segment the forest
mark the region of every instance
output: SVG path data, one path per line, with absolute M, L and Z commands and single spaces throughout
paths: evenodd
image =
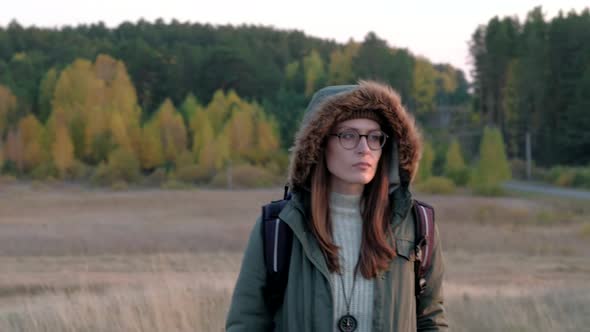
M 355 83 L 360 79 L 375 79 L 389 84 L 399 92 L 404 104 L 422 126 L 427 142 L 423 174 L 448 176 L 448 154 L 458 156 L 465 168 L 476 170 L 481 160 L 498 158 L 482 155 L 486 129 L 500 147 L 502 159 L 510 160 L 512 172 L 526 159 L 525 138 L 530 135 L 534 166 L 560 170 L 541 175 L 555 183 L 566 168 L 570 179 L 585 175 L 590 156 L 590 78 L 590 11 L 562 13 L 548 21 L 539 6 L 530 11 L 523 23 L 515 17 L 495 17 L 475 28 L 469 44 L 473 67 L 471 83 L 463 72 L 448 64 L 438 64 L 407 49 L 397 48 L 370 31 L 363 40 L 344 43 L 309 36 L 300 31 L 250 25 L 224 26 L 163 20 L 126 22 L 112 29 L 102 23 L 56 28 L 23 27 L 15 20 L 0 29 L 0 163 L 2 173 L 24 178 L 85 180 L 100 184 L 131 183 L 147 177 L 158 183 L 166 179 L 183 182 L 227 184 L 233 177 L 247 182 L 254 178 L 266 185 L 284 178 L 293 137 L 313 92 L 326 85 Z M 461 184 L 478 177 L 474 174 L 462 174 Z

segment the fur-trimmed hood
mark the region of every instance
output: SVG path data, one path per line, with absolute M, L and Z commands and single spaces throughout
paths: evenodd
M 296 135 L 294 145 L 291 149 L 291 156 L 289 168 L 288 183 L 293 188 L 309 188 L 309 182 L 312 168 L 317 162 L 322 151 L 323 142 L 331 129 L 347 114 L 355 110 L 372 110 L 380 114 L 389 125 L 393 135 L 393 147 L 390 175 L 390 186 L 397 186 L 401 182 L 410 182 L 416 175 L 421 154 L 422 144 L 421 136 L 413 117 L 403 108 L 399 95 L 390 86 L 371 81 L 360 81 L 358 85 L 346 85 L 326 87 L 316 92 L 309 104 L 302 123 Z

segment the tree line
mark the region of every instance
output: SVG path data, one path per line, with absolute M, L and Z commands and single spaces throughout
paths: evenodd
M 359 79 L 376 79 L 390 84 L 399 91 L 407 107 L 417 114 L 428 114 L 441 105 L 464 105 L 469 103 L 468 85 L 462 72 L 446 64 L 436 64 L 407 50 L 392 47 L 372 32 L 361 42 L 351 41 L 341 44 L 308 36 L 299 31 L 284 31 L 258 26 L 215 26 L 157 20 L 153 23 L 141 20 L 136 23 L 126 22 L 113 29 L 105 27 L 102 23 L 57 29 L 23 27 L 14 21 L 0 31 L 0 156 L 4 171 L 42 178 L 46 176 L 66 177 L 90 172 L 94 178 L 109 177 L 131 181 L 140 173 L 149 174 L 159 169 L 206 178 L 230 165 L 255 165 L 280 173 L 286 166 L 286 149 L 290 146 L 304 109 L 314 90 L 328 84 L 350 84 Z
M 551 20 L 545 20 L 541 7 L 537 7 L 529 12 L 523 23 L 514 17 L 493 18 L 485 25 L 478 27 L 472 35 L 470 51 L 475 67 L 473 72 L 474 109 L 480 112 L 485 123 L 497 126 L 505 139 L 508 156 L 515 159 L 526 159 L 525 141 L 528 132 L 531 138 L 533 160 L 541 166 L 564 165 L 588 166 L 590 160 L 590 53 L 590 8 L 578 13 L 574 11 L 565 14 L 561 12 Z
M 53 70 L 48 73 L 48 79 L 43 81 L 43 95 L 52 91 L 51 108 L 43 123 L 32 113 L 18 119 L 13 125 L 2 125 L 0 131 L 5 137 L 3 153 L 3 171 L 21 175 L 28 174 L 41 180 L 48 177 L 69 178 L 87 178 L 91 176 L 99 182 L 136 181 L 142 171 L 150 173 L 159 168 L 172 171 L 190 181 L 211 178 L 230 161 L 242 162 L 267 168 L 280 168 L 284 166 L 286 157 L 280 150 L 279 136 L 275 121 L 266 114 L 260 105 L 243 100 L 232 90 L 226 93 L 219 89 L 207 105 L 201 105 L 192 94 L 188 94 L 177 109 L 170 99 L 165 99 L 151 117 L 142 122 L 142 110 L 138 103 L 137 94 L 123 63 L 107 55 L 99 55 L 94 63 L 87 60 L 78 59 L 61 71 L 58 77 Z M 4 118 L 10 118 L 17 111 L 13 104 Z M 80 174 L 89 171 L 88 167 L 95 167 L 93 174 Z M 6 88 L 0 86 L 0 92 L 11 94 Z

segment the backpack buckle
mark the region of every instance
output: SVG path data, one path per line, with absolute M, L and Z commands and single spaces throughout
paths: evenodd
M 419 295 L 423 294 L 426 287 L 426 282 L 425 278 L 420 278 L 418 287 L 419 285 L 418 295 Z
M 422 261 L 423 254 L 422 249 L 424 247 L 427 245 L 427 239 L 424 237 L 423 237 L 416 243 L 415 247 L 416 257 L 417 260 Z
M 422 250 L 420 246 L 416 246 L 415 248 L 416 256 L 416 260 L 421 261 L 422 255 Z

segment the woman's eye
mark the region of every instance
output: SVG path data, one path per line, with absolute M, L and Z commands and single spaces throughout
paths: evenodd
M 342 133 L 341 136 L 341 138 L 346 140 L 350 140 L 354 139 L 356 135 L 353 133 Z
M 377 134 L 373 134 L 368 136 L 370 141 L 376 142 L 380 142 L 382 137 L 382 135 Z

